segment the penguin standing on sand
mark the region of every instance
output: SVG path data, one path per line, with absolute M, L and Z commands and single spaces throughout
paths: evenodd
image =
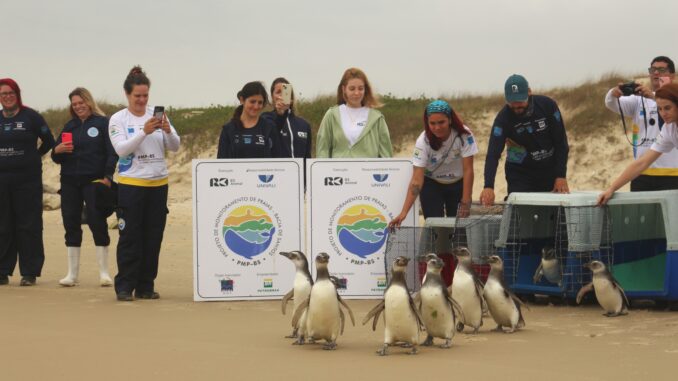
M 421 317 L 427 332 L 427 337 L 422 345 L 427 346 L 433 345 L 433 337 L 445 339 L 445 343 L 440 346 L 442 348 L 450 348 L 452 337 L 454 336 L 456 320 L 456 311 L 461 311 L 461 307 L 458 304 L 450 295 L 441 277 L 441 271 L 444 265 L 443 261 L 439 257 L 432 258 L 427 261 L 427 268 L 426 279 L 419 293 L 421 302 L 420 307 Z
M 525 326 L 525 322 L 522 315 L 521 309 L 521 305 L 527 307 L 517 296 L 510 291 L 504 282 L 503 261 L 499 256 L 494 255 L 489 257 L 488 262 L 490 263 L 491 269 L 486 283 L 484 289 L 484 297 L 487 302 L 490 313 L 497 325 L 495 330 L 503 332 L 503 327 L 509 327 L 508 333 L 512 333 L 516 330 Z
M 583 265 L 588 268 L 593 272 L 592 282 L 582 287 L 579 291 L 576 297 L 576 302 L 579 304 L 584 295 L 593 289 L 599 304 L 606 312 L 604 315 L 608 317 L 614 317 L 628 314 L 629 303 L 624 291 L 617 281 L 612 275 L 607 268 L 601 261 L 594 260 L 589 263 Z
M 554 248 L 548 247 L 544 247 L 542 250 L 542 258 L 533 278 L 533 281 L 536 285 L 541 279 L 543 275 L 548 282 L 556 284 L 560 287 L 562 287 L 562 274 L 560 262 L 556 256 L 556 252 Z
M 477 333 L 482 324 L 482 319 L 485 302 L 483 295 L 483 284 L 476 274 L 472 266 L 471 253 L 467 248 L 463 247 L 453 248 L 453 255 L 457 258 L 458 262 L 455 270 L 451 287 L 451 295 L 459 304 L 463 313 L 457 324 L 456 329 L 461 332 L 465 326 L 469 326 L 473 328 L 473 334 Z
M 413 349 L 408 354 L 416 354 L 419 337 L 419 333 L 421 329 L 421 319 L 410 295 L 406 282 L 405 273 L 409 259 L 400 255 L 394 261 L 391 274 L 392 274 L 389 284 L 384 294 L 384 299 L 367 314 L 362 322 L 364 326 L 370 319 L 374 319 L 372 327 L 375 331 L 378 319 L 382 311 L 384 312 L 385 331 L 383 347 L 376 353 L 382 356 L 387 355 L 387 350 L 389 346 L 399 342 L 405 343 Z
M 304 300 L 296 310 L 292 322 L 292 326 L 304 326 L 299 320 L 305 316 L 305 330 L 300 329 L 298 338 L 294 344 L 303 345 L 306 338 L 314 340 L 322 339 L 326 341 L 323 350 L 335 350 L 337 337 L 344 331 L 344 314 L 340 307 L 340 304 L 346 308 L 350 316 L 353 325 L 355 325 L 353 312 L 340 297 L 335 284 L 330 277 L 328 269 L 329 255 L 325 253 L 321 253 L 316 256 L 315 262 L 317 271 L 316 280 L 311 289 L 309 297 Z
M 294 311 L 309 297 L 313 282 L 309 269 L 308 261 L 304 253 L 300 251 L 294 251 L 290 252 L 280 252 L 281 255 L 289 259 L 295 265 L 296 271 L 292 290 L 291 290 L 282 298 L 282 310 L 283 316 L 286 312 L 286 306 L 290 299 L 294 300 Z M 293 333 L 286 338 L 297 338 L 299 328 L 305 329 L 298 325 L 293 327 Z M 305 322 L 305 317 L 303 316 L 298 320 L 302 326 Z

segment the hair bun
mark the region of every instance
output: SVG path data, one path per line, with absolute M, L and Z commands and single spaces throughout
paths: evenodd
M 141 67 L 139 66 L 134 66 L 130 71 L 128 75 L 128 77 L 132 77 L 137 75 L 144 74 L 144 73 Z

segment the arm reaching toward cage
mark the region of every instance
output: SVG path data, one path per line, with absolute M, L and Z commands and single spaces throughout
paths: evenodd
M 490 206 L 494 205 L 495 201 L 495 196 L 494 189 L 492 188 L 484 188 L 481 193 L 480 197 L 480 201 L 483 206 Z
M 610 187 L 598 196 L 597 203 L 598 206 L 605 205 L 612 197 L 615 191 L 616 191 L 624 185 L 637 177 L 655 161 L 660 157 L 662 153 L 650 149 L 644 153 L 641 157 L 631 163 L 622 173 L 617 179 L 615 179 Z
M 425 168 L 414 166 L 411 180 L 408 187 L 408 192 L 405 199 L 401 213 L 390 221 L 389 225 L 389 229 L 394 230 L 392 229 L 398 228 L 406 217 L 409 211 L 419 195 L 423 186 L 424 180 L 424 174 Z
M 555 179 L 553 188 L 552 193 L 570 193 L 568 183 L 565 177 L 560 177 Z

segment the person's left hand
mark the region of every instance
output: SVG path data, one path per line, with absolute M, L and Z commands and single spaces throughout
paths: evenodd
M 103 178 L 101 181 L 103 184 L 110 188 L 111 186 L 111 181 L 107 178 Z
M 160 126 L 160 129 L 164 132 L 168 134 L 171 133 L 171 130 L 169 122 L 165 114 L 163 114 L 163 117 L 162 122 Z
M 636 94 L 645 97 L 645 98 L 654 99 L 654 93 L 651 88 L 648 87 L 642 84 L 640 84 L 636 90 Z
M 469 217 L 470 213 L 471 204 L 471 200 L 465 201 L 466 200 L 461 200 L 457 210 L 457 214 L 456 217 L 460 218 L 464 218 Z
M 555 193 L 563 193 L 565 194 L 570 193 L 568 185 L 566 178 L 556 178 L 554 184 L 554 186 L 552 192 Z

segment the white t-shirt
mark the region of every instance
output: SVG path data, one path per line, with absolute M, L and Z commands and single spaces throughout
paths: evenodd
M 478 153 L 478 148 L 472 133 L 465 133 L 460 136 L 455 130 L 453 130 L 448 138 L 437 151 L 432 150 L 424 131 L 416 140 L 413 158 L 413 164 L 417 167 L 425 168 L 425 176 L 444 184 L 454 183 L 463 177 L 463 158 L 472 156 Z
M 655 142 L 651 145 L 651 150 L 665 154 L 672 152 L 675 152 L 675 150 L 678 146 L 678 126 L 674 123 L 670 123 L 664 125 Z
M 343 131 L 351 146 L 353 146 L 367 124 L 369 112 L 369 107 L 351 108 L 343 104 L 339 106 L 342 127 Z

